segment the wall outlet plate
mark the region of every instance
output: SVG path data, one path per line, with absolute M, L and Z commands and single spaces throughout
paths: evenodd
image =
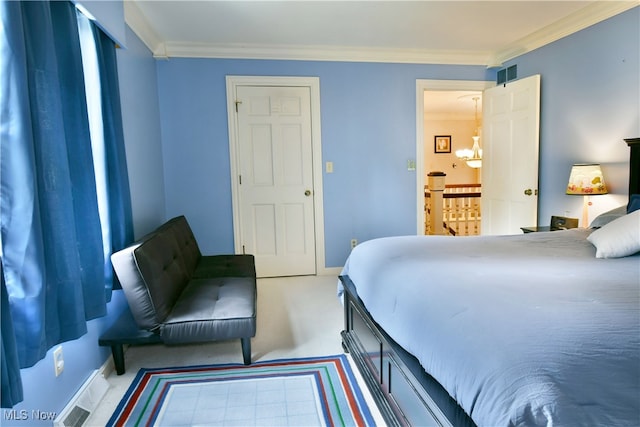
M 333 162 L 329 161 L 327 161 L 326 164 L 326 173 L 333 173 Z
M 63 372 L 64 368 L 64 363 L 62 346 L 60 346 L 55 349 L 53 353 L 54 365 L 55 373 L 56 377 L 60 375 Z

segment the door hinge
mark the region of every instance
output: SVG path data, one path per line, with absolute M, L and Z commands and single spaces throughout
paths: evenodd
M 239 104 L 242 104 L 242 101 L 238 100 L 236 100 L 235 103 L 235 107 L 236 113 L 238 112 Z
M 242 185 L 242 177 L 243 176 L 239 175 L 239 185 Z

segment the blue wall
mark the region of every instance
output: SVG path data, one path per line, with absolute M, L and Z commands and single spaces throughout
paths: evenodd
M 232 252 L 234 248 L 229 164 L 225 75 L 249 75 L 316 76 L 320 77 L 323 162 L 334 161 L 334 173 L 323 175 L 326 267 L 340 267 L 348 256 L 350 239 L 364 240 L 387 235 L 415 234 L 416 190 L 415 172 L 407 172 L 406 161 L 415 158 L 415 79 L 472 80 L 494 80 L 493 73 L 481 67 L 433 65 L 209 59 L 172 59 L 157 63 L 163 142 L 167 215 L 186 214 L 205 253 Z M 640 135 L 638 96 L 639 53 L 638 22 L 639 7 L 509 62 L 517 64 L 520 77 L 542 74 L 542 94 L 540 180 L 540 222 L 545 223 L 552 214 L 580 216 L 582 199 L 563 195 L 571 163 L 585 161 L 601 161 L 612 194 L 595 199 L 591 216 L 623 203 L 626 192 L 628 151 L 621 138 Z
M 228 143 L 224 75 L 263 75 L 320 76 L 323 160 L 334 162 L 335 173 L 324 176 L 327 267 L 343 265 L 352 236 L 362 240 L 385 235 L 415 233 L 415 174 L 406 170 L 406 161 L 415 157 L 415 79 L 492 80 L 493 74 L 480 67 L 318 62 L 180 59 L 156 62 L 141 41 L 127 28 L 127 50 L 118 51 L 120 83 L 136 236 L 142 235 L 171 216 L 186 212 L 205 251 L 212 253 L 233 251 Z M 564 194 L 564 187 L 572 162 L 601 161 L 612 195 L 595 197 L 593 212 L 625 202 L 627 187 L 628 149 L 620 139 L 640 136 L 640 8 L 639 7 L 509 62 L 517 64 L 520 77 L 540 73 L 542 78 L 540 218 L 567 211 L 579 217 L 582 202 Z M 60 412 L 86 378 L 108 358 L 108 351 L 97 346 L 97 338 L 126 305 L 121 292 L 114 292 L 107 317 L 90 322 L 88 335 L 63 345 L 66 364 L 63 374 L 55 379 L 51 355 L 30 369 L 22 370 L 26 400 L 14 409 Z M 7 421 L 2 414 L 1 425 L 51 425 L 47 422 Z
M 156 62 L 147 48 L 131 29 L 127 26 L 127 49 L 118 50 L 118 67 L 127 163 L 129 174 L 129 182 L 132 198 L 132 211 L 135 236 L 138 238 L 154 229 L 165 220 L 165 191 L 160 128 L 160 118 L 157 87 Z
M 24 411 L 25 420 L 7 419 L 12 416 L 10 410 L 3 408 L 0 420 L 0 426 L 44 426 L 53 425 L 52 420 L 47 421 L 34 418 L 34 411 L 45 413 L 60 413 L 67 403 L 95 369 L 99 368 L 109 356 L 110 352 L 106 348 L 97 346 L 98 338 L 101 332 L 105 330 L 112 320 L 111 315 L 88 322 L 88 333 L 76 340 L 63 343 L 64 370 L 59 377 L 55 377 L 52 353 L 56 346 L 48 352 L 45 358 L 32 367 L 21 370 L 23 386 L 24 400 L 13 408 L 19 415 Z M 109 305 L 109 313 L 120 312 L 126 303 L 121 292 L 115 292 Z
M 167 211 L 169 216 L 185 213 L 204 253 L 230 253 L 234 251 L 225 82 L 225 75 L 302 76 L 317 76 L 320 80 L 321 122 L 323 162 L 334 161 L 334 173 L 323 176 L 326 267 L 341 267 L 348 254 L 352 237 L 362 241 L 381 236 L 416 233 L 416 175 L 406 169 L 407 159 L 416 159 L 416 79 L 494 80 L 493 73 L 480 66 L 462 66 L 290 61 L 202 59 L 171 59 L 158 62 L 158 72 Z
M 548 222 L 551 215 L 569 215 L 580 218 L 582 210 L 582 198 L 564 195 L 572 163 L 596 162 L 602 164 L 603 172 L 610 194 L 591 198 L 593 205 L 590 210 L 590 220 L 602 212 L 625 203 L 628 191 L 629 150 L 622 138 L 640 137 L 640 6 L 627 12 L 517 58 L 505 65 L 517 64 L 519 78 L 541 73 L 540 187 L 539 208 L 541 222 Z

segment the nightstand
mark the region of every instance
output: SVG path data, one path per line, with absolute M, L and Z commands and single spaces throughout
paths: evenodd
M 521 229 L 524 233 L 539 232 L 555 231 L 569 229 L 578 227 L 578 219 L 558 216 L 552 216 L 550 226 L 541 226 L 521 227 Z
M 533 226 L 529 227 L 521 227 L 521 229 L 525 234 L 535 232 L 541 232 L 552 231 L 550 226 Z

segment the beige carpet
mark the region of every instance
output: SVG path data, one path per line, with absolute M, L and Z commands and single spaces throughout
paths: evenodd
M 293 358 L 332 355 L 342 353 L 340 332 L 343 328 L 343 308 L 336 295 L 337 276 L 302 276 L 298 277 L 258 279 L 258 307 L 256 336 L 252 341 L 252 361 L 263 361 L 284 358 Z M 103 426 L 108 420 L 140 368 L 166 367 L 226 363 L 242 363 L 240 339 L 226 342 L 168 347 L 163 345 L 137 346 L 129 347 L 125 355 L 126 373 L 119 376 L 114 372 L 107 378 L 110 388 L 98 408 L 86 422 L 85 426 Z M 371 399 L 366 396 L 379 426 L 384 424 Z M 359 377 L 363 391 L 367 388 Z

